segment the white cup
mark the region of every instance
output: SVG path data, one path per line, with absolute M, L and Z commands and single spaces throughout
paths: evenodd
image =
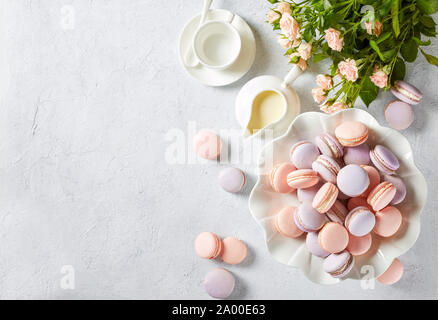
M 231 23 L 234 17 L 234 15 L 230 17 L 229 21 L 211 21 L 204 24 L 195 32 L 193 43 L 193 51 L 196 57 L 202 65 L 208 68 L 222 70 L 227 68 L 233 64 L 236 61 L 240 54 L 242 42 L 239 32 Z

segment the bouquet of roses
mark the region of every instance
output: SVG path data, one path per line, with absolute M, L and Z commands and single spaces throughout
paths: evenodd
M 353 106 L 359 96 L 368 107 L 377 96 L 380 88 L 387 90 L 397 80 L 403 80 L 406 72 L 405 63 L 415 61 L 420 51 L 431 65 L 438 66 L 438 58 L 427 53 L 421 48 L 432 44 L 429 38 L 436 37 L 436 24 L 431 16 L 438 11 L 438 0 L 311 0 L 285 1 L 267 0 L 275 5 L 267 14 L 267 21 L 272 25 L 274 30 L 279 30 L 278 42 L 286 51 L 291 63 L 296 64 L 302 69 L 306 69 L 309 61 L 317 62 L 330 58 L 332 63 L 327 74 L 319 74 L 316 80 L 318 87 L 312 90 L 313 99 L 321 105 L 321 110 L 330 113 Z

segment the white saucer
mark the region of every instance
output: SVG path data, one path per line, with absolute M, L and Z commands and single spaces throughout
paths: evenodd
M 242 47 L 240 55 L 234 64 L 227 69 L 223 70 L 216 70 L 207 68 L 201 65 L 192 68 L 184 66 L 183 59 L 188 49 L 192 44 L 193 36 L 198 27 L 200 20 L 200 14 L 190 20 L 181 33 L 179 45 L 179 56 L 185 70 L 193 77 L 205 85 L 210 86 L 224 86 L 232 83 L 238 80 L 248 72 L 254 62 L 256 50 L 256 45 L 254 36 L 248 24 L 239 16 L 236 14 L 232 24 L 240 33 L 242 40 Z M 226 20 L 230 14 L 229 10 L 215 9 L 209 11 L 206 21 L 217 20 Z

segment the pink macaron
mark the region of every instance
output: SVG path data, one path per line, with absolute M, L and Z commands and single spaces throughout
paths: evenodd
M 246 258 L 247 254 L 247 248 L 244 242 L 234 237 L 228 237 L 223 240 L 223 249 L 220 256 L 223 261 L 228 264 L 238 264 L 242 262 Z
M 357 121 L 346 121 L 341 124 L 335 129 L 335 135 L 338 140 L 343 146 L 348 147 L 352 147 L 360 145 L 366 142 L 368 138 L 369 132 L 367 126 L 361 122 Z
M 385 237 L 390 237 L 396 234 L 402 224 L 402 214 L 397 208 L 392 206 L 388 206 L 388 207 L 376 212 L 376 223 L 374 227 L 374 232 L 380 236 Z
M 296 208 L 290 206 L 282 209 L 277 215 L 275 221 L 275 226 L 279 233 L 285 237 L 290 238 L 296 238 L 302 235 L 303 231 L 298 228 L 295 223 L 294 215 Z
M 291 188 L 298 189 L 302 189 L 309 188 L 317 184 L 319 181 L 318 173 L 310 169 L 301 169 L 290 172 L 287 177 L 287 183 Z
M 414 87 L 414 86 L 409 84 L 405 81 L 397 80 L 391 88 L 391 91 L 393 95 L 404 102 L 409 104 L 412 105 L 416 105 L 420 103 L 423 97 L 423 95 L 418 88 Z
M 372 237 L 371 233 L 369 233 L 361 237 L 357 237 L 351 234 L 349 234 L 349 242 L 346 248 L 346 250 L 350 252 L 352 255 L 357 256 L 362 255 L 368 252 L 371 247 L 372 243 Z
M 367 198 L 368 204 L 372 207 L 374 211 L 378 211 L 384 208 L 389 205 L 394 198 L 397 190 L 393 184 L 387 181 L 384 181 L 375 187 L 370 193 Z
M 221 239 L 215 234 L 211 232 L 203 232 L 196 237 L 195 244 L 195 251 L 199 257 L 206 259 L 213 259 L 217 257 L 221 253 L 223 246 Z
M 413 123 L 415 116 L 414 111 L 411 105 L 399 100 L 395 100 L 387 104 L 384 112 L 385 118 L 389 125 L 393 128 L 397 130 L 402 130 L 406 129 Z
M 396 258 L 384 273 L 377 278 L 377 280 L 381 283 L 385 285 L 392 285 L 398 282 L 402 277 L 404 272 L 404 268 L 402 263 L 401 263 L 399 259 Z
M 352 235 L 359 237 L 361 237 L 369 233 L 374 228 L 376 221 L 375 214 L 374 216 L 373 212 L 366 207 L 358 207 L 349 212 L 345 220 L 345 226 Z
M 340 224 L 334 222 L 330 222 L 325 224 L 323 228 L 320 231 L 318 237 L 319 243 L 324 251 L 331 253 L 337 253 L 343 251 L 347 247 L 349 240 L 349 236 L 348 232 L 345 227 Z
M 330 221 L 344 225 L 345 219 L 349 212 L 345 206 L 338 200 L 337 199 L 330 209 L 326 212 L 326 216 L 328 217 Z
M 292 162 L 296 167 L 298 169 L 312 169 L 312 164 L 320 154 L 318 147 L 312 143 L 308 141 L 301 141 L 294 144 L 291 149 L 290 154 L 290 158 Z
M 209 130 L 205 129 L 200 131 L 194 136 L 193 141 L 194 150 L 200 157 L 208 160 L 212 160 L 217 159 L 221 152 L 222 144 L 220 138 L 213 132 Z
M 273 190 L 279 193 L 289 193 L 294 191 L 295 189 L 289 186 L 287 182 L 287 178 L 288 174 L 296 170 L 296 167 L 292 163 L 288 162 L 284 162 L 276 165 L 271 171 L 269 177 L 269 182 Z
M 305 202 L 299 206 L 295 212 L 294 217 L 297 227 L 301 230 L 305 232 L 315 232 L 322 228 L 326 221 L 327 221 L 325 215 L 322 215 L 312 207 L 311 203 Z
M 335 159 L 340 158 L 342 158 L 343 154 L 343 147 L 335 137 L 330 134 L 326 133 L 324 133 L 315 138 L 315 142 L 322 154 Z
M 332 207 L 336 200 L 339 192 L 337 187 L 333 184 L 329 182 L 326 182 L 320 189 L 315 196 L 312 202 L 312 206 L 320 213 L 325 213 Z
M 329 157 L 325 155 L 320 155 L 312 164 L 312 169 L 319 174 L 320 177 L 327 182 L 336 183 L 337 175 L 340 169 L 339 165 L 334 159 Z

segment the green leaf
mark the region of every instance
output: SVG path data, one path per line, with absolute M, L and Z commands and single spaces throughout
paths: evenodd
M 399 1 L 395 1 L 391 9 L 392 24 L 393 28 L 396 38 L 398 37 L 400 33 L 399 16 Z
M 379 37 L 376 41 L 377 44 L 379 44 L 383 42 L 389 38 L 392 34 L 392 32 L 387 32 L 385 33 Z
M 384 57 L 381 52 L 378 45 L 377 44 L 374 40 L 370 40 L 369 42 L 371 47 L 379 56 L 381 60 L 385 61 Z
M 271 3 L 274 4 L 278 2 L 278 0 L 267 0 Z
M 400 51 L 403 58 L 408 62 L 413 62 L 416 60 L 418 53 L 418 46 L 417 42 L 413 39 L 411 37 L 411 39 L 404 43 L 401 48 L 401 51 Z
M 300 57 L 299 56 L 295 56 L 291 58 L 289 62 L 292 63 L 296 64 L 300 61 Z
M 304 40 L 307 42 L 310 42 L 312 40 L 313 36 L 312 29 L 310 28 L 306 28 L 303 33 L 302 35 Z
M 438 58 L 432 55 L 426 53 L 421 49 L 420 48 L 421 52 L 429 63 L 438 67 Z
M 416 37 L 412 37 L 412 39 L 416 42 L 418 46 L 429 46 L 431 44 L 431 40 L 430 39 L 427 41 L 421 41 L 421 39 Z
M 325 53 L 317 53 L 313 55 L 313 62 L 316 63 L 317 63 L 326 59 L 329 58 L 329 55 Z
M 397 48 L 393 48 L 393 49 L 388 50 L 382 53 L 383 55 L 383 60 L 384 62 L 388 62 L 392 60 L 395 56 L 397 53 Z
M 406 73 L 406 66 L 402 58 L 397 57 L 397 59 L 395 63 L 394 68 L 392 72 L 391 80 L 391 84 L 394 84 L 395 81 L 400 80 L 404 80 Z
M 371 80 L 368 75 L 365 76 L 368 77 L 364 80 L 361 91 L 360 92 L 360 97 L 367 107 L 376 99 L 378 95 L 379 89 Z
M 383 0 L 381 6 L 380 4 L 378 13 L 380 17 L 384 17 L 388 14 L 392 7 L 395 1 L 399 2 L 397 1 L 399 0 Z
M 420 19 L 419 22 L 427 28 L 435 29 L 436 25 L 436 24 L 433 19 L 433 18 L 427 15 L 423 15 Z
M 324 9 L 327 10 L 331 8 L 332 6 L 332 5 L 329 0 L 324 0 Z
M 436 13 L 438 10 L 438 0 L 417 0 L 417 5 L 421 11 L 425 13 L 430 15 Z

